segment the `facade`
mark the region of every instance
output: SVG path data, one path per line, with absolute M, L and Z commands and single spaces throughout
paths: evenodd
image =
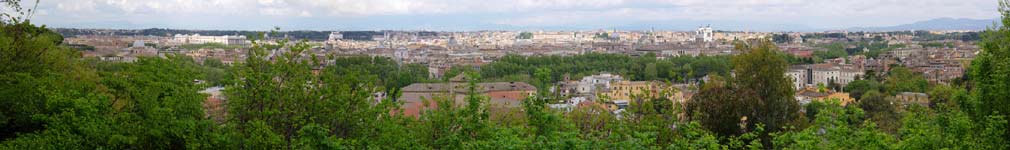
M 658 93 L 659 85 L 655 83 L 647 81 L 617 81 L 619 82 L 612 83 L 609 89 L 602 94 L 605 95 L 612 100 L 631 100 L 633 95 L 647 94 L 650 95 L 657 95 Z
M 417 83 L 409 85 L 401 89 L 402 95 L 396 100 L 403 102 L 402 109 L 405 115 L 417 117 L 424 109 L 438 107 L 434 103 L 433 99 L 441 97 L 446 98 L 450 98 L 455 104 L 459 105 L 466 104 L 465 96 L 468 91 L 468 84 L 465 79 L 460 75 L 452 79 L 450 83 Z M 521 106 L 521 102 L 536 92 L 536 87 L 523 82 L 489 82 L 487 83 L 478 83 L 476 92 L 481 95 L 488 96 L 490 105 L 509 107 L 517 107 Z
M 203 36 L 198 34 L 190 35 L 184 35 L 178 34 L 174 36 L 174 42 L 181 44 L 198 44 L 215 43 L 219 43 L 227 45 L 245 45 L 249 44 L 247 41 L 245 36 Z
M 576 91 L 577 93 L 582 94 L 594 93 L 597 91 L 610 87 L 610 83 L 620 81 L 622 80 L 622 77 L 618 75 L 606 74 L 599 74 L 601 75 L 596 75 L 584 77 L 578 84 Z
M 924 93 L 903 92 L 896 95 L 895 94 L 895 99 L 896 101 L 901 103 L 904 107 L 908 107 L 910 105 L 914 105 L 929 106 L 929 100 L 928 95 Z
M 333 41 L 342 40 L 344 35 L 339 32 L 331 32 L 328 37 L 328 41 Z
M 591 99 L 596 99 L 596 94 L 598 91 L 602 91 L 611 87 L 611 82 L 618 82 L 623 80 L 621 76 L 617 75 L 609 74 L 604 73 L 604 74 L 595 75 L 583 77 L 581 80 L 575 81 L 563 81 L 554 88 L 552 92 L 558 93 L 562 96 L 571 97 L 579 96 L 583 97 L 587 97 Z
M 795 95 L 796 100 L 802 105 L 810 104 L 810 102 L 817 101 L 833 100 L 837 100 L 841 106 L 846 106 L 847 104 L 855 102 L 854 98 L 850 97 L 848 93 L 838 92 L 817 92 L 815 89 L 809 88 L 805 89 L 800 89 Z
M 584 97 L 590 100 L 598 100 L 602 99 L 613 100 L 630 100 L 636 95 L 655 97 L 664 96 L 671 100 L 682 101 L 684 94 L 678 90 L 673 89 L 677 87 L 661 82 L 653 81 L 630 81 L 624 80 L 620 75 L 606 74 L 587 76 L 577 81 L 563 81 L 557 84 L 552 91 L 558 93 L 564 97 Z M 660 93 L 663 91 L 678 91 L 670 93 Z
M 714 40 L 714 35 L 713 30 L 710 26 L 706 26 L 704 27 L 700 27 L 696 30 L 695 35 L 696 35 L 695 38 L 697 42 L 713 42 Z
M 791 66 L 786 75 L 793 80 L 793 85 L 795 89 L 803 89 L 807 87 L 812 87 L 821 84 L 827 85 L 832 82 L 839 84 L 843 86 L 855 80 L 865 73 L 861 70 L 848 66 L 829 64 L 815 64 L 811 65 L 805 65 Z

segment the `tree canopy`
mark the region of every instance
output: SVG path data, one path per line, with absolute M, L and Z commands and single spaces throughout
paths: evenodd
M 860 99 L 845 106 L 837 99 L 814 101 L 804 107 L 798 104 L 788 77 L 784 75 L 788 62 L 769 39 L 736 44 L 738 56 L 715 56 L 656 58 L 653 54 L 637 57 L 612 54 L 587 54 L 572 56 L 526 56 L 510 55 L 480 68 L 457 69 L 451 72 L 468 76 L 459 100 L 453 95 L 435 96 L 425 101 L 426 108 L 416 117 L 403 115 L 400 102 L 394 102 L 400 88 L 411 83 L 440 81 L 428 78 L 424 66 L 403 64 L 381 57 L 345 57 L 306 55 L 310 46 L 304 41 L 295 42 L 284 39 L 268 42 L 255 38 L 245 60 L 232 66 L 211 60 L 198 61 L 183 55 L 138 58 L 135 62 L 109 62 L 82 57 L 80 52 L 63 44 L 63 37 L 47 28 L 6 14 L 0 22 L 0 149 L 1008 149 L 1010 131 L 1007 116 L 1010 111 L 1010 45 L 1007 37 L 1010 31 L 1010 2 L 1001 0 L 1002 25 L 982 33 L 982 51 L 972 63 L 966 85 L 932 85 L 906 68 L 896 66 L 883 78 L 870 78 L 854 81 L 845 88 Z M 481 94 L 478 83 L 520 76 L 542 88 L 567 77 L 578 77 L 602 72 L 622 74 L 633 80 L 660 80 L 689 83 L 710 76 L 687 103 L 649 94 L 636 94 L 623 111 L 613 111 L 604 103 L 581 103 L 569 110 L 552 109 L 551 104 L 565 99 L 543 89 L 523 100 L 521 106 L 505 107 L 493 105 L 489 96 Z M 900 92 L 927 92 L 931 101 L 929 106 L 899 105 L 894 95 Z M 215 120 L 209 105 L 217 99 L 204 91 L 223 87 L 224 120 Z M 2 0 L 0 4 L 18 7 L 19 0 Z M 818 34 L 824 37 L 840 36 L 833 34 Z

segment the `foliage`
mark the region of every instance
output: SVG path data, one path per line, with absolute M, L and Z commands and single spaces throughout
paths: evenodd
M 798 103 L 793 96 L 795 91 L 790 84 L 790 79 L 784 75 L 788 64 L 782 59 L 775 54 L 779 52 L 777 47 L 773 43 L 763 40 L 751 45 L 738 45 L 736 49 L 745 51 L 744 53 L 734 57 L 733 62 L 735 65 L 734 71 L 736 75 L 734 82 L 739 88 L 755 92 L 750 96 L 756 99 L 749 103 L 754 109 L 754 114 L 749 115 L 754 121 L 749 123 L 748 127 L 753 127 L 757 122 L 766 125 L 768 131 L 773 132 L 779 131 L 788 122 L 795 119 L 798 115 L 799 107 Z
M 841 107 L 838 101 L 829 101 L 825 107 L 819 110 L 813 126 L 794 132 L 785 132 L 777 133 L 774 139 L 774 144 L 777 148 L 784 149 L 893 149 L 893 142 L 898 141 L 893 136 L 877 130 L 874 123 L 869 121 L 862 121 L 862 110 L 851 107 Z
M 864 94 L 858 103 L 859 107 L 866 112 L 866 118 L 875 122 L 880 125 L 882 130 L 893 133 L 900 127 L 900 119 L 899 108 L 895 105 L 900 105 L 900 102 L 898 102 L 891 97 L 888 97 L 881 93 L 876 91 L 871 91 Z
M 245 62 L 233 67 L 214 59 L 199 61 L 180 55 L 140 58 L 134 63 L 105 62 L 80 57 L 80 53 L 61 42 L 63 37 L 44 27 L 38 27 L 25 20 L 2 20 L 0 24 L 0 143 L 0 149 L 1008 149 L 1008 73 L 1006 35 L 1010 35 L 1010 27 L 1002 26 L 982 33 L 982 52 L 972 64 L 967 86 L 930 85 L 922 77 L 903 67 L 895 67 L 882 79 L 874 78 L 852 82 L 844 88 L 860 100 L 843 107 L 838 100 L 815 101 L 805 106 L 805 116 L 801 114 L 784 71 L 789 62 L 769 41 L 737 45 L 740 55 L 730 58 L 725 56 L 677 57 L 658 59 L 651 55 L 636 57 L 612 54 L 587 54 L 567 57 L 551 56 L 507 56 L 478 70 L 460 67 L 451 73 L 468 75 L 465 94 L 458 102 L 454 95 L 438 96 L 431 99 L 433 103 L 416 118 L 403 116 L 393 98 L 375 99 L 374 93 L 395 91 L 408 84 L 427 81 L 425 67 L 416 65 L 400 65 L 386 58 L 356 56 L 342 57 L 304 55 L 310 46 L 303 41 L 294 43 L 282 39 L 272 43 L 255 40 Z M 491 105 L 489 97 L 480 94 L 478 82 L 505 79 L 524 79 L 544 88 L 567 76 L 578 77 L 601 72 L 619 73 L 633 80 L 667 80 L 671 82 L 687 82 L 712 75 L 687 104 L 647 94 L 635 94 L 625 111 L 612 111 L 597 103 L 582 103 L 570 111 L 553 110 L 547 105 L 562 100 L 543 90 L 523 101 L 521 107 L 501 108 Z M 197 92 L 210 86 L 224 86 L 228 121 L 216 122 L 208 119 L 203 105 L 208 95 Z M 890 96 L 899 92 L 929 92 L 931 107 L 898 107 Z M 1000 1 L 1004 24 L 1010 23 L 1008 1 Z M 813 38 L 845 38 L 843 33 L 816 33 Z M 502 112 L 519 112 L 514 116 L 494 118 Z M 19 1 L 5 0 L 1 5 L 17 5 Z M 194 83 L 202 78 L 210 84 Z
M 529 32 L 522 32 L 522 34 L 521 32 L 517 38 L 520 39 L 529 39 L 533 38 L 533 34 Z
M 293 45 L 287 45 L 287 39 L 274 42 L 279 44 L 267 44 L 253 40 L 253 47 L 248 52 L 247 61 L 237 68 L 234 78 L 243 80 L 227 87 L 230 123 L 235 125 L 242 137 L 280 137 L 280 143 L 262 143 L 269 147 L 280 147 L 291 148 L 298 145 L 305 145 L 304 141 L 300 144 L 298 139 L 300 131 L 320 139 L 334 139 L 338 140 L 312 140 L 320 143 L 308 143 L 308 145 L 325 144 L 331 142 L 349 142 L 355 146 L 378 146 L 380 141 L 362 139 L 376 134 L 377 124 L 383 122 L 382 119 L 392 117 L 389 113 L 394 105 L 389 99 L 377 100 L 371 95 L 380 90 L 373 82 L 376 77 L 354 72 L 349 72 L 337 67 L 325 67 L 318 76 L 312 73 L 312 68 L 320 63 L 317 57 L 306 57 L 302 54 L 310 47 L 304 42 L 299 42 Z M 324 131 L 334 136 L 323 138 L 315 134 Z M 284 48 L 286 52 L 271 56 L 269 51 L 276 51 Z M 240 142 L 260 142 L 254 138 L 240 139 Z M 242 145 L 256 147 L 255 145 Z
M 830 44 L 819 46 L 828 50 L 816 51 L 814 51 L 813 55 L 819 58 L 826 59 L 842 58 L 847 57 L 849 53 L 845 51 L 844 46 L 842 43 L 834 43 Z
M 717 78 L 707 83 L 697 95 L 693 97 L 689 103 L 687 112 L 696 120 L 700 120 L 702 124 L 715 132 L 725 136 L 742 134 L 754 129 L 760 124 L 765 125 L 762 132 L 758 134 L 765 145 L 770 144 L 767 133 L 782 131 L 788 124 L 798 118 L 800 106 L 793 96 L 794 93 L 789 80 L 784 74 L 788 63 L 779 56 L 777 48 L 770 41 L 762 40 L 752 44 L 737 43 L 737 49 L 744 52 L 733 58 L 735 77 L 730 78 L 726 81 L 721 81 Z
M 880 91 L 881 87 L 880 83 L 876 82 L 872 80 L 855 80 L 846 85 L 844 89 L 846 91 L 851 95 L 849 96 L 857 99 L 861 99 L 862 95 L 863 95 L 868 92 L 873 91 Z
M 892 94 L 897 94 L 903 92 L 912 92 L 923 93 L 927 91 L 929 86 L 929 82 L 921 75 L 916 73 L 905 67 L 899 67 L 894 67 L 889 71 L 887 76 L 884 80 L 883 87 L 884 85 L 885 92 Z
M 12 24 L 3 24 L 4 33 L 0 41 L 7 43 L 3 48 L 4 63 L 1 95 L 5 106 L 17 113 L 4 113 L 5 119 L 5 141 L 0 147 L 7 149 L 151 149 L 213 148 L 208 142 L 213 135 L 212 122 L 204 118 L 201 103 L 205 97 L 197 92 L 200 87 L 192 83 L 196 66 L 192 59 L 180 56 L 170 56 L 166 58 L 142 58 L 131 64 L 104 64 L 118 67 L 88 67 L 68 48 L 59 46 L 62 40 L 47 29 L 33 26 L 26 22 Z M 106 70 L 98 70 L 94 68 L 117 68 Z M 11 37 L 35 37 L 31 38 L 15 38 Z
M 691 100 L 687 105 L 687 112 L 692 120 L 696 120 L 709 130 L 720 135 L 736 135 L 744 133 L 743 129 L 746 128 L 742 119 L 746 116 L 750 116 L 752 112 L 756 109 L 749 105 L 754 100 L 747 94 L 755 94 L 748 90 L 736 88 L 718 78 L 713 78 L 710 82 L 706 82 L 695 96 Z
M 1010 71 L 1010 44 L 1006 44 L 1010 39 L 1010 27 L 1006 26 L 1010 23 L 1010 1 L 1005 0 L 1001 0 L 999 9 L 1002 17 L 1000 21 L 1001 25 L 989 29 L 982 34 L 982 40 L 980 44 L 981 51 L 976 58 L 972 61 L 969 75 L 974 85 L 972 93 L 976 100 L 981 102 L 979 113 L 984 114 L 979 116 L 993 115 L 1006 117 L 1010 112 L 1010 89 Z M 1010 140 L 1010 132 L 1004 134 L 1004 139 Z
M 326 69 L 331 70 L 330 73 L 341 74 L 348 74 L 354 72 L 363 73 L 375 76 L 375 84 L 381 85 L 388 89 L 396 89 L 401 88 L 413 83 L 420 82 L 427 82 L 428 76 L 428 71 L 426 66 L 418 64 L 400 64 L 391 58 L 381 57 L 357 56 L 351 56 L 347 57 L 331 57 L 327 58 L 328 64 Z
M 604 72 L 623 75 L 630 80 L 657 80 L 681 83 L 692 82 L 710 74 L 727 75 L 732 66 L 727 56 L 706 56 L 692 57 L 688 56 L 672 57 L 660 60 L 651 55 L 636 57 L 618 54 L 606 54 L 591 53 L 573 56 L 528 56 L 508 55 L 494 62 L 481 66 L 480 72 L 482 76 L 491 80 L 517 75 L 532 77 L 536 69 L 546 67 L 551 69 L 551 84 L 561 80 L 566 76 L 573 79 Z M 525 82 L 533 82 L 527 78 Z

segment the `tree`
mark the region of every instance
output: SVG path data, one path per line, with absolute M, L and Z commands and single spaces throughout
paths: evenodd
M 842 89 L 841 85 L 837 83 L 836 83 L 835 79 L 829 79 L 828 84 L 826 85 L 829 90 L 836 91 L 841 91 Z
M 537 93 L 543 98 L 547 98 L 548 93 L 550 88 L 553 83 L 551 69 L 544 67 L 540 68 L 538 68 L 534 73 L 534 77 L 536 78 L 535 82 L 536 86 L 538 89 Z
M 902 119 L 903 125 L 897 135 L 903 139 L 896 146 L 902 149 L 1008 149 L 1007 145 L 1001 135 L 1005 132 L 1007 124 L 1005 119 L 1000 116 L 990 116 L 976 120 L 971 119 L 969 115 L 956 109 L 949 109 L 945 106 L 941 105 L 939 109 L 934 110 L 923 107 L 915 107 L 909 110 L 908 116 Z
M 748 117 L 753 114 L 755 108 L 750 105 L 750 101 L 754 101 L 751 94 L 755 94 L 750 91 L 744 91 L 744 89 L 736 88 L 719 77 L 716 77 L 711 79 L 702 86 L 699 91 L 691 100 L 687 105 L 686 111 L 691 119 L 697 121 L 705 128 L 719 135 L 736 135 L 744 133 L 743 128 L 739 125 L 744 117 Z
M 793 41 L 793 38 L 788 34 L 776 34 L 772 35 L 772 40 L 776 43 L 787 43 Z
M 742 43 L 738 43 L 736 49 L 743 53 L 733 58 L 734 69 L 736 76 L 734 82 L 741 90 L 748 91 L 753 91 L 754 95 L 748 95 L 755 99 L 748 103 L 748 104 L 754 107 L 753 114 L 748 114 L 750 120 L 755 120 L 747 126 L 752 127 L 758 123 L 766 125 L 767 131 L 772 132 L 780 131 L 789 122 L 797 118 L 800 107 L 794 96 L 794 90 L 790 84 L 790 79 L 784 75 L 788 64 L 785 60 L 778 56 L 779 49 L 771 42 L 767 40 L 759 40 L 758 42 L 750 45 L 746 45 Z
M 105 101 L 106 95 L 97 92 L 98 77 L 94 70 L 87 67 L 78 62 L 80 55 L 75 51 L 69 48 L 61 46 L 63 37 L 47 28 L 36 26 L 24 17 L 26 12 L 22 11 L 19 0 L 5 0 L 0 2 L 0 110 L 0 139 L 5 141 L 13 139 L 15 145 L 24 144 L 19 141 L 38 142 L 33 144 L 63 144 L 69 148 L 80 147 L 72 145 L 80 144 L 81 140 L 71 138 L 78 135 L 64 134 L 60 136 L 53 135 L 67 130 L 47 130 L 57 127 L 64 127 L 71 120 L 55 120 L 59 114 L 73 115 L 81 108 L 92 108 L 91 111 L 80 111 L 78 119 L 89 118 L 101 118 L 98 112 L 106 112 L 106 107 L 100 107 Z M 25 140 L 23 139 L 34 139 L 38 141 Z
M 432 98 L 435 108 L 424 111 L 418 119 L 419 126 L 415 130 L 419 130 L 418 134 L 421 142 L 435 149 L 466 149 L 470 147 L 481 147 L 482 143 L 493 135 L 491 131 L 493 126 L 489 123 L 489 112 L 487 106 L 487 97 L 477 93 L 478 83 L 481 79 L 480 75 L 474 72 L 466 72 L 468 82 L 466 85 L 466 94 L 464 98 L 465 103 L 458 103 L 453 98 L 456 96 L 451 93 L 449 95 L 439 96 Z
M 872 91 L 878 91 L 879 93 L 880 87 L 879 83 L 876 82 L 871 80 L 855 80 L 846 85 L 844 89 L 849 93 L 851 97 L 858 99 L 862 99 L 861 98 L 863 94 Z
M 893 67 L 888 74 L 884 81 L 884 88 L 886 93 L 892 94 L 896 94 L 902 92 L 916 92 L 921 93 L 926 92 L 929 85 L 928 81 L 921 75 L 917 74 L 909 69 L 905 67 Z
M 964 89 L 957 88 L 947 85 L 939 85 L 932 88 L 927 94 L 930 98 L 929 99 L 929 105 L 931 108 L 935 108 L 940 105 L 949 104 L 957 104 L 953 102 L 954 97 L 957 93 L 964 92 Z
M 383 143 L 371 143 L 381 141 L 368 138 L 382 135 L 375 132 L 379 126 L 389 126 L 382 120 L 392 118 L 391 108 L 397 106 L 389 99 L 377 99 L 371 95 L 383 90 L 373 82 L 378 79 L 361 70 L 348 70 L 335 66 L 324 67 L 317 76 L 311 72 L 313 68 L 321 65 L 319 58 L 312 55 L 304 55 L 310 46 L 303 41 L 290 45 L 288 39 L 279 39 L 271 44 L 254 40 L 252 48 L 247 52 L 248 57 L 242 65 L 236 67 L 235 79 L 242 79 L 235 84 L 227 86 L 225 94 L 228 98 L 229 114 L 231 118 L 230 123 L 236 126 L 242 137 L 254 137 L 265 132 L 272 132 L 281 138 L 282 143 L 263 143 L 281 145 L 264 145 L 271 147 L 276 146 L 286 148 L 292 148 L 298 145 L 299 132 L 306 128 L 303 133 L 313 134 L 323 127 L 338 140 L 359 141 L 347 146 L 353 147 L 377 146 Z M 255 139 L 243 138 L 238 143 L 244 147 L 259 141 Z
M 879 92 L 875 91 L 870 91 L 863 95 L 858 104 L 861 109 L 866 112 L 866 117 L 882 127 L 882 129 L 891 133 L 895 133 L 900 126 L 900 118 L 901 118 L 894 100 L 886 96 Z
M 788 64 L 780 55 L 773 43 L 767 40 L 760 40 L 753 44 L 737 43 L 735 48 L 742 53 L 733 59 L 735 77 L 731 76 L 726 82 L 716 78 L 705 85 L 689 102 L 687 111 L 693 120 L 697 120 L 710 129 L 721 135 L 738 135 L 744 133 L 750 129 L 757 129 L 759 124 L 766 125 L 761 129 L 767 129 L 758 134 L 765 146 L 771 144 L 770 138 L 767 133 L 781 131 L 791 122 L 799 117 L 800 106 L 793 96 L 793 89 L 784 73 Z
M 987 30 L 982 34 L 982 39 L 980 42 L 981 53 L 972 61 L 969 75 L 973 83 L 972 92 L 976 99 L 981 102 L 980 113 L 987 115 L 994 115 L 1006 117 L 1010 112 L 1010 75 L 1010 44 L 1006 44 L 1010 39 L 1010 22 L 1010 1 L 1004 0 L 1000 0 L 999 10 L 1002 18 L 999 22 L 1003 25 L 998 25 Z M 1004 134 L 1004 138 L 1010 140 L 1010 131 Z
M 820 106 L 825 106 L 819 110 L 815 118 L 814 124 L 810 127 L 796 131 L 777 134 L 774 138 L 774 144 L 776 149 L 893 149 L 893 144 L 898 140 L 893 136 L 888 134 L 877 129 L 873 122 L 865 121 L 861 121 L 862 115 L 862 110 L 854 107 L 842 107 L 837 100 L 833 100 Z
M 657 67 L 655 63 L 648 63 L 650 64 L 646 64 L 646 66 L 644 70 L 644 79 L 647 80 L 657 80 L 659 75 L 658 76 L 658 72 Z
M 816 88 L 817 86 L 817 92 L 827 92 L 827 88 L 828 89 L 823 83 L 817 83 Z

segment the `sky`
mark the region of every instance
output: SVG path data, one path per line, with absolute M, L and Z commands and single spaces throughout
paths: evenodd
M 41 0 L 32 18 L 33 23 L 62 28 L 104 28 L 127 29 L 160 28 L 221 30 L 267 30 L 277 27 L 287 30 L 447 30 L 458 31 L 481 30 L 578 30 L 601 29 L 660 29 L 681 30 L 704 25 L 733 30 L 774 30 L 779 31 L 890 26 L 938 18 L 994 19 L 999 17 L 997 0 Z M 24 7 L 37 6 L 32 2 L 25 2 Z

